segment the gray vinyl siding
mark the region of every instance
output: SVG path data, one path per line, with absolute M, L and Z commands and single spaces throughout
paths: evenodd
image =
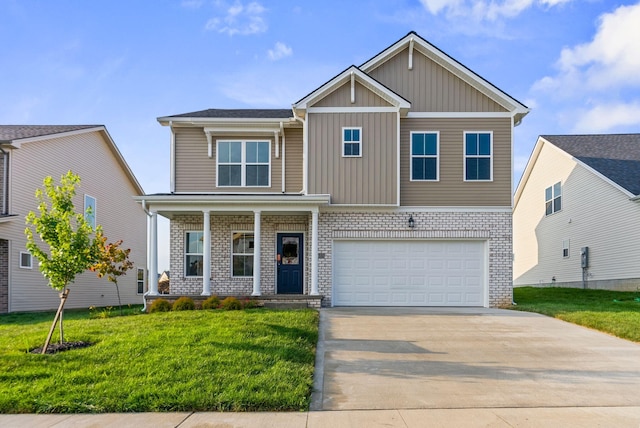
M 511 118 L 473 119 L 415 119 L 401 119 L 400 178 L 400 204 L 405 206 L 511 206 Z M 439 182 L 418 181 L 410 181 L 410 131 L 439 131 L 440 143 L 440 151 Z M 493 131 L 493 182 L 464 182 L 464 131 Z
M 285 144 L 285 191 L 288 193 L 298 193 L 302 191 L 303 183 L 303 132 L 302 128 L 297 128 L 293 129 L 286 129 L 285 132 L 286 139 Z
M 369 73 L 369 75 L 411 102 L 411 110 L 415 112 L 503 112 L 507 110 L 494 101 L 415 49 L 413 53 L 413 65 L 412 70 L 408 70 L 408 49 L 405 49 Z
M 332 204 L 397 204 L 397 124 L 396 113 L 333 113 L 331 114 L 310 114 L 308 127 L 309 137 L 309 192 L 313 194 L 330 194 Z M 362 127 L 362 157 L 346 158 L 342 156 L 342 129 L 344 127 Z
M 205 192 L 249 192 L 254 193 L 269 192 L 281 192 L 282 186 L 281 182 L 282 164 L 281 159 L 275 157 L 275 147 L 273 135 L 269 136 L 259 135 L 212 135 L 213 147 L 212 158 L 208 158 L 208 144 L 203 128 L 176 128 L 175 133 L 175 192 L 186 192 L 192 193 Z M 271 147 L 270 172 L 270 187 L 216 187 L 216 144 L 217 140 L 234 141 L 269 141 Z
M 0 215 L 7 214 L 9 210 L 8 203 L 8 187 L 5 188 L 5 184 L 9 185 L 5 182 L 5 170 L 4 166 L 5 162 L 5 158 L 8 165 L 8 160 L 9 154 L 0 152 Z
M 343 85 L 312 106 L 315 107 L 360 107 L 364 106 L 371 107 L 387 107 L 391 106 L 390 104 L 379 96 L 363 86 L 363 85 L 357 82 L 355 84 L 355 103 L 351 103 L 351 84 L 350 82 Z
M 146 215 L 141 206 L 132 199 L 140 193 L 124 173 L 119 162 L 100 132 L 90 132 L 49 140 L 23 143 L 20 148 L 12 151 L 11 179 L 12 212 L 20 216 L 15 220 L 0 224 L 0 238 L 9 240 L 10 292 L 10 311 L 47 310 L 57 308 L 59 302 L 58 293 L 50 288 L 40 272 L 35 257 L 32 270 L 19 268 L 20 251 L 26 252 L 25 224 L 24 217 L 29 211 L 37 209 L 34 193 L 37 188 L 41 188 L 44 176 L 51 176 L 59 183 L 60 176 L 71 170 L 80 176 L 81 182 L 74 199 L 75 209 L 81 213 L 84 209 L 84 194 L 96 197 L 96 220 L 103 228 L 108 241 L 124 240 L 122 247 L 131 249 L 130 258 L 136 267 L 146 267 Z M 106 279 L 98 279 L 94 273 L 87 272 L 77 276 L 75 283 L 69 285 L 70 293 L 65 308 L 86 308 L 90 306 L 106 306 L 118 304 L 115 286 Z M 122 304 L 141 303 L 141 296 L 137 294 L 136 269 L 118 280 Z

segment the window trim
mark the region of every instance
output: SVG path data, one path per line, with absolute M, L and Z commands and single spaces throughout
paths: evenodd
M 550 186 L 545 187 L 545 202 L 544 207 L 545 213 L 545 217 L 547 217 L 562 211 L 564 203 L 563 200 L 563 189 L 562 180 L 554 183 Z M 555 208 L 555 202 L 558 198 L 560 202 L 560 207 L 557 211 Z M 551 212 L 547 213 L 546 207 L 548 202 L 551 202 Z M 555 194 L 555 185 L 559 185 L 560 190 L 559 195 Z M 551 189 L 551 199 L 547 199 L 546 194 L 548 189 Z
M 146 281 L 145 280 L 145 273 L 146 269 L 145 268 L 137 267 L 136 270 L 136 291 L 138 295 L 140 295 L 144 294 L 145 290 Z M 142 282 L 142 292 L 139 291 L 140 282 Z M 142 279 L 139 279 L 139 275 L 142 270 Z
M 409 150 L 410 178 L 410 182 L 439 182 L 440 156 L 440 131 L 411 131 L 409 141 Z M 413 160 L 414 156 L 412 152 L 413 147 L 412 143 L 414 134 L 436 134 L 436 153 L 435 157 L 436 161 L 436 179 L 413 179 Z M 425 158 L 434 158 L 434 155 L 416 155 L 416 157 Z
M 362 127 L 350 126 L 344 126 L 341 131 L 342 151 L 342 158 L 362 158 L 362 154 L 363 144 L 362 145 L 363 138 Z M 359 141 L 345 141 L 345 130 L 358 130 L 359 134 Z M 345 154 L 346 144 L 357 144 L 359 149 L 359 155 L 349 155 Z
M 97 198 L 94 197 L 88 194 L 84 194 L 84 210 L 83 214 L 84 214 L 85 221 L 91 225 L 92 229 L 96 230 L 97 222 Z M 87 210 L 88 206 L 87 202 L 87 198 L 91 198 L 93 200 L 92 219 L 94 221 L 90 221 L 90 220 L 87 215 Z
M 19 267 L 22 269 L 32 269 L 33 267 L 33 257 L 30 252 L 26 251 L 20 251 L 19 263 Z M 25 256 L 26 255 L 30 256 L 29 257 L 29 265 L 24 265 L 23 262 L 23 256 Z
M 255 231 L 251 230 L 235 230 L 231 232 L 231 236 L 230 245 L 231 245 L 230 252 L 230 273 L 231 278 L 235 278 L 246 279 L 253 278 L 254 275 L 246 276 L 248 275 L 234 275 L 234 256 L 249 256 L 255 257 Z M 254 240 L 254 253 L 235 253 L 233 248 L 234 238 L 236 234 L 248 235 L 252 235 Z
M 272 160 L 272 154 L 271 156 L 272 145 L 270 139 L 216 139 L 216 153 L 215 157 L 216 161 L 216 168 L 215 172 L 216 176 L 216 187 L 229 188 L 247 187 L 248 188 L 271 188 Z M 246 144 L 249 142 L 264 143 L 268 143 L 268 152 L 269 158 L 267 163 L 247 163 L 246 156 Z M 239 186 L 235 185 L 224 185 L 219 183 L 219 165 L 241 165 L 241 183 Z M 246 169 L 247 165 L 267 165 L 268 169 L 268 183 L 265 185 L 246 185 Z M 219 158 L 219 147 L 220 143 L 241 143 L 241 159 L 240 163 L 236 162 L 220 163 Z
M 477 130 L 475 131 L 463 131 L 463 151 L 463 182 L 493 182 L 493 165 L 494 145 L 493 130 Z M 468 134 L 489 134 L 490 140 L 490 155 L 467 155 L 466 150 L 466 139 Z M 469 158 L 488 158 L 490 162 L 490 172 L 489 179 L 467 179 L 466 170 L 466 160 Z
M 204 240 L 204 230 L 188 230 L 184 232 L 184 256 L 183 260 L 184 264 L 184 278 L 202 278 L 204 275 L 189 275 L 188 272 L 187 257 L 191 255 L 200 255 L 202 258 L 203 263 L 204 261 L 204 241 L 203 244 L 203 253 L 187 253 L 188 247 L 188 233 L 201 233 Z

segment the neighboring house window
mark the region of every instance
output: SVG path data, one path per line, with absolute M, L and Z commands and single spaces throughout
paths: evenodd
M 96 227 L 96 200 L 94 197 L 84 194 L 84 211 L 85 219 L 94 230 Z
M 270 187 L 270 141 L 217 141 L 217 185 L 221 187 L 229 186 L 240 187 Z
M 570 241 L 568 240 L 563 240 L 562 245 L 562 252 L 563 258 L 569 258 L 570 252 Z
M 232 239 L 232 277 L 253 277 L 254 245 L 254 234 L 252 233 L 234 232 Z
M 32 255 L 28 252 L 20 252 L 20 268 L 28 269 L 32 269 Z
M 562 208 L 562 193 L 561 182 L 559 182 L 545 189 L 545 213 L 547 216 L 556 212 L 560 211 Z
M 143 268 L 137 268 L 137 293 L 139 294 L 143 294 L 144 292 L 145 285 L 144 276 L 145 269 Z
M 465 181 L 488 181 L 492 180 L 492 132 L 464 132 L 465 146 L 465 156 L 464 171 Z
M 342 133 L 343 157 L 362 157 L 361 144 L 362 142 L 361 138 L 362 132 L 362 128 L 342 128 Z
M 411 132 L 411 162 L 410 171 L 411 181 L 416 181 L 420 180 L 429 181 L 437 181 L 439 178 L 439 159 L 438 155 L 439 149 L 439 134 L 436 132 Z
M 185 276 L 203 276 L 203 232 L 201 231 L 193 232 L 195 231 L 186 232 L 185 259 Z

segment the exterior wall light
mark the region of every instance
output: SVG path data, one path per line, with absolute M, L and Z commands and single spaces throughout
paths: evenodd
M 411 214 L 408 220 L 408 224 L 409 228 L 413 229 L 415 226 L 415 221 L 412 216 Z

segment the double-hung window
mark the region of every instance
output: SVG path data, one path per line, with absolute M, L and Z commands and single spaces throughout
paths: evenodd
M 190 277 L 199 277 L 203 276 L 203 231 L 190 231 L 186 232 L 185 243 L 185 276 Z
M 411 161 L 410 170 L 411 181 L 437 181 L 439 178 L 439 132 L 411 132 L 410 136 L 411 140 Z
M 343 157 L 362 157 L 362 128 L 351 128 L 343 127 L 342 130 L 342 137 Z
M 562 209 L 562 189 L 561 182 L 557 182 L 552 186 L 545 188 L 545 215 L 549 215 L 559 211 Z
M 145 269 L 143 268 L 137 268 L 137 294 L 143 294 L 144 292 L 145 284 L 144 277 Z
M 492 181 L 492 132 L 464 132 L 464 181 Z
M 254 233 L 234 232 L 232 239 L 232 277 L 253 277 L 254 246 Z
M 85 220 L 95 231 L 96 225 L 96 198 L 85 194 L 84 197 L 84 214 Z
M 28 252 L 20 252 L 20 268 L 28 269 L 32 269 L 32 255 Z
M 270 141 L 217 141 L 217 185 L 221 187 L 270 187 Z

